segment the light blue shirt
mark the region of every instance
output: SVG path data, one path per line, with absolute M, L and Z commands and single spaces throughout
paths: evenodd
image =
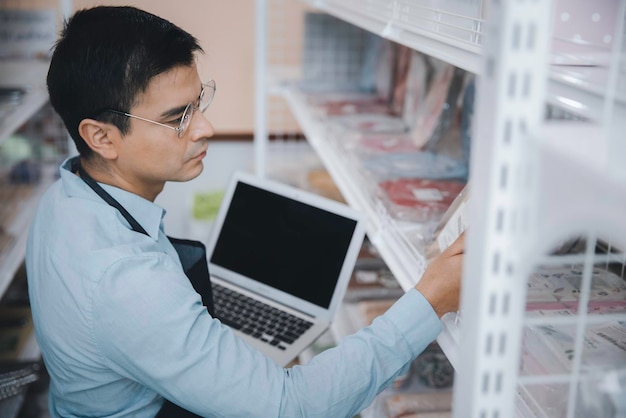
M 79 177 L 68 171 L 69 159 L 60 169 L 61 178 L 43 196 L 30 230 L 26 257 L 30 296 L 37 340 L 51 378 L 49 406 L 52 417 L 153 417 L 161 407 L 164 397 L 201 416 L 257 417 L 351 417 L 367 406 L 440 332 L 441 324 L 429 303 L 413 288 L 369 327 L 343 339 L 337 347 L 324 352 L 306 364 L 288 369 L 280 367 L 235 336 L 230 329 L 209 315 L 183 272 L 178 256 L 164 234 L 162 221 L 165 211 L 153 203 L 123 190 L 105 185 L 101 185 L 135 217 L 149 235 L 134 232 L 122 216 L 93 192 Z

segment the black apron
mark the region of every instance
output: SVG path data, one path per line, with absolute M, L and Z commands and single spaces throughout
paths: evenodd
M 185 274 L 196 291 L 201 296 L 203 304 L 211 315 L 214 316 L 214 311 L 212 291 L 206 255 L 206 248 L 202 242 L 168 237 L 170 242 L 178 254 Z M 134 231 L 148 235 L 144 228 L 127 212 L 125 208 L 101 187 L 82 167 L 77 159 L 71 168 L 72 173 L 78 171 L 79 175 L 91 189 L 107 203 L 118 210 L 129 223 Z M 200 418 L 199 416 L 181 408 L 166 399 L 156 418 Z

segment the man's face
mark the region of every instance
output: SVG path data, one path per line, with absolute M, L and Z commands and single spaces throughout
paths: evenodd
M 208 145 L 208 138 L 215 134 L 212 126 L 200 111 L 195 111 L 188 127 L 180 138 L 175 130 L 133 118 L 130 119 L 130 131 L 123 138 L 118 147 L 117 168 L 126 181 L 133 185 L 133 189 L 141 195 L 145 191 L 160 191 L 166 181 L 187 181 L 198 176 L 203 171 L 203 161 Z M 178 67 L 159 75 L 152 79 L 146 91 L 138 96 L 136 104 L 131 108 L 129 113 L 177 128 L 184 109 L 189 102 L 197 103 L 202 87 L 196 66 L 190 67 Z

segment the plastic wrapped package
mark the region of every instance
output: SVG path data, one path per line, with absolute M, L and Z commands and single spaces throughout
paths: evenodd
M 550 325 L 531 326 L 524 328 L 523 351 L 525 355 L 522 357 L 521 372 L 534 375 L 568 373 L 572 370 L 573 361 L 576 357 L 576 325 L 562 325 L 548 324 Z M 584 331 L 582 352 L 580 356 L 580 369 L 582 373 L 598 373 L 614 369 L 616 364 L 626 364 L 626 322 L 613 320 L 600 324 L 587 325 Z M 563 310 L 561 311 L 541 312 L 545 315 L 556 316 L 572 316 L 571 312 Z
M 426 256 L 428 260 L 432 259 L 441 253 L 449 246 L 466 230 L 469 225 L 467 206 L 469 198 L 469 184 L 467 184 L 454 200 L 443 215 L 433 233 L 433 237 L 432 241 L 428 246 L 426 250 Z
M 443 154 L 428 152 L 415 152 L 411 153 L 390 153 L 372 156 L 363 160 L 363 169 L 370 173 L 374 180 L 386 180 L 404 178 L 435 179 L 465 179 L 467 172 L 467 167 L 460 161 Z
M 450 205 L 454 199 L 464 187 L 464 183 L 452 180 L 419 179 L 415 178 L 402 178 L 395 180 L 389 180 L 378 183 L 382 201 L 393 218 L 406 221 L 421 222 L 438 220 Z
M 398 153 L 413 153 L 419 151 L 412 141 L 410 135 L 403 133 L 360 133 L 353 136 L 353 140 L 348 143 L 350 151 L 365 159 L 381 154 Z
M 626 416 L 626 368 L 620 368 L 595 376 L 582 376 L 576 387 L 576 398 L 571 417 L 576 418 L 622 418 Z M 550 417 L 568 417 L 568 399 L 570 388 L 569 383 L 554 384 L 538 384 L 519 387 L 516 402 L 516 416 L 523 418 Z
M 525 415 L 521 415 L 524 418 L 554 417 L 565 418 L 567 415 L 567 408 L 569 385 L 565 384 L 539 384 L 537 385 L 527 385 L 518 389 L 518 398 L 521 405 L 516 408 L 518 410 L 524 410 Z M 576 418 L 584 418 L 581 416 L 576 416 Z
M 382 39 L 377 45 L 376 62 L 374 67 L 374 82 L 375 90 L 383 99 L 387 104 L 390 102 L 393 89 L 393 71 L 395 59 L 395 43 L 387 39 Z
M 432 242 L 434 232 L 439 222 L 435 219 L 418 223 L 414 222 L 408 222 L 396 221 L 394 224 L 400 234 L 405 240 L 412 250 L 421 257 L 422 255 L 426 253 L 428 244 Z
M 381 299 L 396 299 L 402 296 L 404 292 L 395 277 L 389 269 L 384 260 L 370 240 L 366 236 L 359 252 L 344 298 L 344 302 L 356 302 L 364 300 Z
M 402 115 L 409 129 L 412 130 L 416 121 L 415 115 L 422 104 L 426 95 L 429 80 L 432 78 L 432 73 L 433 69 L 427 56 L 416 50 L 412 50 L 410 59 L 408 76 L 406 86 L 406 93 L 404 99 L 404 103 Z
M 329 117 L 328 121 L 339 126 L 355 132 L 368 133 L 403 133 L 407 131 L 406 125 L 401 117 L 395 116 L 389 114 L 371 113 L 357 113 L 353 114 L 343 115 Z
M 460 105 L 459 100 L 462 96 L 466 82 L 467 72 L 456 68 L 449 64 L 433 58 L 428 58 L 433 68 L 433 77 L 428 86 L 428 90 L 416 113 L 414 122 L 410 125 L 413 141 L 418 148 L 430 150 L 435 150 L 443 137 L 451 131 L 455 132 L 455 137 L 460 138 Z
M 579 304 L 570 302 L 576 302 L 580 299 L 583 276 L 583 267 L 579 265 L 571 266 L 539 266 L 530 274 L 527 285 L 527 310 L 552 309 L 557 309 L 563 306 L 571 307 L 575 311 Z M 626 282 L 615 273 L 596 266 L 592 270 L 591 287 L 589 293 L 589 304 L 590 312 L 599 309 L 614 302 L 626 302 Z
M 376 94 L 371 93 L 349 92 L 334 92 L 330 93 L 322 93 L 310 94 L 306 96 L 306 101 L 314 110 L 319 116 L 326 117 L 357 114 L 362 113 L 385 114 L 389 114 L 389 109 L 387 104 L 381 97 Z
M 390 99 L 389 106 L 392 114 L 402 116 L 403 114 L 407 92 L 411 60 L 412 53 L 412 49 L 406 46 L 398 44 L 394 44 L 395 50 L 395 56 L 393 72 L 393 86 Z

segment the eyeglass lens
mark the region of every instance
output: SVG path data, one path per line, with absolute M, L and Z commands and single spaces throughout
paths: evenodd
M 214 97 L 216 89 L 216 85 L 214 80 L 210 80 L 209 82 L 203 85 L 198 107 L 201 112 L 205 111 L 211 103 Z
M 197 108 L 200 112 L 204 112 L 208 107 L 211 103 L 215 94 L 215 82 L 212 80 L 207 83 L 208 84 L 203 84 L 197 106 L 193 103 L 189 103 L 185 109 L 182 116 L 180 124 L 178 130 L 178 137 L 180 138 L 189 125 L 194 113 Z

